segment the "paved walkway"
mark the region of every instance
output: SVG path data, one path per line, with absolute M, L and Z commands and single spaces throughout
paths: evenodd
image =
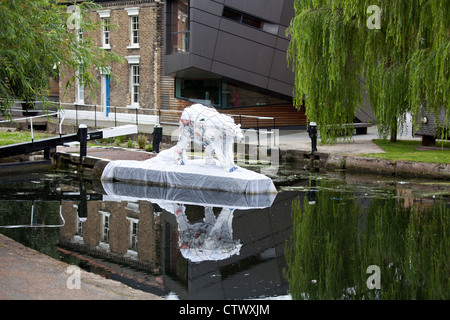
M 375 144 L 372 140 L 378 138 L 377 127 L 370 127 L 367 134 L 354 136 L 349 140 L 341 140 L 333 144 L 320 145 L 318 142 L 317 151 L 320 152 L 334 154 L 341 154 L 350 155 L 372 153 L 380 153 L 385 152 Z M 284 130 L 280 130 L 280 136 L 279 141 L 280 149 L 289 149 L 309 151 L 311 150 L 311 141 L 306 131 Z M 398 139 L 407 140 L 415 140 L 420 141 L 420 138 L 416 138 L 412 137 L 411 130 L 398 135 Z
M 317 147 L 318 152 L 333 154 L 334 153 L 350 155 L 369 153 L 379 153 L 384 152 L 371 140 L 378 138 L 377 126 L 368 127 L 368 133 L 363 135 L 355 135 L 350 141 L 339 141 L 331 145 L 320 145 L 320 140 Z M 289 149 L 307 151 L 311 151 L 311 141 L 306 130 L 293 130 L 279 129 L 279 145 L 280 149 Z M 404 140 L 421 140 L 421 138 L 413 138 L 410 119 L 406 122 L 409 123 L 406 127 L 404 131 L 398 134 L 397 138 Z M 163 135 L 169 135 L 178 136 L 177 131 L 178 127 L 174 125 L 163 125 Z M 153 131 L 154 125 L 144 125 L 140 124 L 138 128 L 139 132 L 148 133 L 152 133 Z M 80 120 L 80 124 L 83 121 L 89 126 L 95 125 L 91 120 Z M 74 121 L 73 119 L 66 119 L 64 123 L 70 123 Z M 105 123 L 102 125 L 107 126 L 112 124 L 111 123 Z
M 373 153 L 380 153 L 385 152 L 375 144 L 372 140 L 378 138 L 376 127 L 369 127 L 368 134 L 362 135 L 355 135 L 349 140 L 340 140 L 333 144 L 329 144 L 321 145 L 319 140 L 317 148 L 319 152 L 331 154 L 350 155 Z M 311 151 L 311 140 L 305 130 L 279 130 L 278 145 L 281 150 L 299 150 L 308 152 Z M 88 149 L 88 156 L 103 158 L 113 160 L 131 160 L 129 151 L 114 147 L 106 148 L 100 148 L 92 147 Z M 147 160 L 154 155 L 146 152 L 138 152 L 133 153 L 132 160 Z M 60 146 L 56 149 L 60 152 L 79 153 L 79 147 L 66 147 Z M 405 140 L 416 140 L 420 141 L 420 138 L 413 138 L 410 132 L 406 132 L 397 138 Z M 164 127 L 164 135 L 170 135 L 173 133 L 174 137 L 177 137 L 177 133 L 172 131 L 178 129 L 175 127 Z
M 127 149 L 115 147 L 88 147 L 87 151 L 87 155 L 91 157 L 95 157 L 100 158 L 111 160 L 135 160 L 142 161 L 147 160 L 155 156 L 155 154 L 143 151 L 131 149 Z M 57 146 L 57 152 L 79 154 L 79 147 L 73 147 Z
M 115 300 L 128 300 L 132 299 L 147 300 L 160 300 L 158 296 L 133 289 L 117 281 L 103 278 L 98 275 L 84 271 L 80 269 L 80 282 L 79 289 L 73 288 L 77 283 L 74 278 L 75 272 L 67 272 L 68 264 L 54 259 L 27 247 L 1 234 L 0 235 L 0 300 Z

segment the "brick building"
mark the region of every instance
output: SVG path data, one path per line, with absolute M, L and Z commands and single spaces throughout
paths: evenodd
M 85 89 L 81 81 L 76 80 L 74 86 L 65 89 L 65 83 L 75 74 L 79 74 L 79 70 L 69 71 L 65 70 L 61 73 L 60 82 L 60 99 L 67 111 L 75 108 L 72 105 L 77 104 L 78 109 L 83 111 L 87 119 L 94 119 L 93 110 L 97 112 L 96 119 L 107 118 L 113 107 L 119 107 L 117 119 L 123 118 L 128 113 L 134 114 L 137 108 L 140 114 L 156 115 L 157 111 L 150 111 L 144 109 L 160 109 L 162 104 L 162 92 L 168 92 L 169 97 L 165 99 L 166 110 L 171 103 L 176 105 L 170 98 L 173 88 L 173 79 L 162 75 L 162 20 L 163 4 L 158 0 L 119 0 L 114 1 L 96 0 L 103 8 L 90 13 L 93 20 L 102 23 L 104 29 L 89 33 L 77 30 L 79 37 L 89 37 L 100 48 L 115 53 L 124 58 L 124 63 L 113 63 L 105 70 L 93 70 L 93 74 L 97 77 L 98 86 L 93 97 L 86 87 Z M 150 122 L 154 122 L 156 118 L 151 118 Z

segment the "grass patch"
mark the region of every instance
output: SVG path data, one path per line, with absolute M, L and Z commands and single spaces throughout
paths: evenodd
M 379 139 L 375 139 L 372 141 L 387 153 L 369 154 L 365 154 L 362 156 L 384 159 L 409 161 L 431 163 L 450 163 L 450 150 L 444 150 L 450 148 L 450 142 L 444 142 L 438 141 L 435 146 L 441 148 L 440 150 L 417 150 L 417 147 L 421 147 L 421 141 L 400 140 L 396 143 L 393 143 L 388 140 Z
M 26 142 L 31 141 L 31 132 L 23 131 L 16 131 L 14 132 L 0 132 L 0 146 L 3 146 L 18 143 Z M 44 133 L 34 133 L 33 138 L 34 136 L 34 140 L 37 140 L 47 138 L 54 136 L 55 135 Z

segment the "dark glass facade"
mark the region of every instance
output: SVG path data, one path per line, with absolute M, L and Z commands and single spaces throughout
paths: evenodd
M 228 108 L 254 106 L 266 106 L 292 103 L 290 97 L 285 96 L 278 94 L 272 92 L 234 81 L 225 79 L 194 79 L 176 78 L 175 82 L 176 94 L 176 98 L 187 100 L 193 102 L 199 103 L 225 109 Z
M 293 0 L 188 0 L 169 0 L 165 2 L 166 50 L 164 65 L 165 74 L 182 80 L 183 87 L 177 89 L 179 94 L 190 91 L 187 97 L 203 100 L 215 100 L 212 104 L 224 106 L 229 105 L 230 98 L 226 97 L 224 81 L 220 86 L 216 85 L 217 90 L 212 90 L 209 78 L 226 80 L 227 85 L 232 80 L 237 83 L 250 85 L 256 88 L 265 90 L 265 94 L 272 93 L 292 97 L 294 78 L 292 70 L 288 67 L 286 56 L 289 40 L 284 33 L 294 15 Z M 204 85 L 206 89 L 198 93 L 190 87 L 194 84 L 189 80 L 198 80 L 197 84 Z M 254 101 L 251 106 L 259 103 L 270 104 L 263 101 Z M 222 92 L 217 93 L 220 88 Z

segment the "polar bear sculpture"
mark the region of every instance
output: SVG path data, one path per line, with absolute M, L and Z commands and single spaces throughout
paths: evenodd
M 180 118 L 180 133 L 179 140 L 176 146 L 174 158 L 175 163 L 183 165 L 186 161 L 185 150 L 191 141 L 204 146 L 205 150 L 206 163 L 211 165 L 216 163 L 213 159 L 214 152 L 224 171 L 234 172 L 237 168 L 234 162 L 234 152 L 233 150 L 234 140 L 240 141 L 244 139 L 240 126 L 235 124 L 234 120 L 229 116 L 220 113 L 214 108 L 199 104 L 195 104 L 184 109 Z
M 239 255 L 242 245 L 240 240 L 234 240 L 232 224 L 233 216 L 235 209 L 226 207 L 222 207 L 221 211 L 218 217 L 216 218 L 213 211 L 213 207 L 204 207 L 205 216 L 202 222 L 190 223 L 185 213 L 186 207 L 182 203 L 174 205 L 176 220 L 178 224 L 179 235 L 179 239 L 178 243 L 180 251 L 184 258 L 194 262 L 211 261 L 217 261 L 226 259 L 234 255 Z

